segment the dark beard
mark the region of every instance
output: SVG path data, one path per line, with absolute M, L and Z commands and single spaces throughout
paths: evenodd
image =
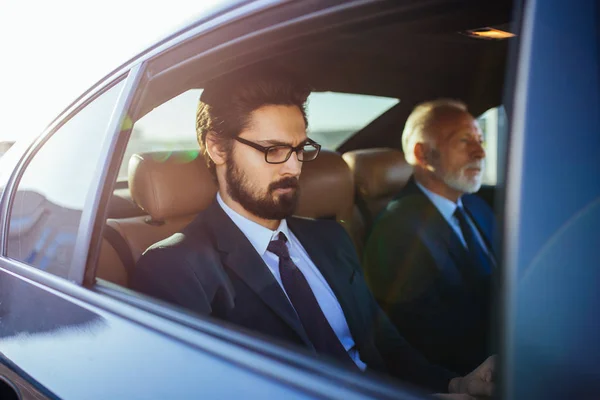
M 230 197 L 241 205 L 247 211 L 260 218 L 270 220 L 281 220 L 290 216 L 293 214 L 297 206 L 299 194 L 299 185 L 297 179 L 290 177 L 281 180 L 270 184 L 268 188 L 265 197 L 257 199 L 248 187 L 249 185 L 246 174 L 240 170 L 230 156 L 226 172 L 227 191 Z M 274 200 L 272 195 L 273 191 L 280 188 L 290 188 L 294 189 L 293 191 L 279 196 Z

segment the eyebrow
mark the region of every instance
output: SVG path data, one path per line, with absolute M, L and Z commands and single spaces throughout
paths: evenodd
M 258 140 L 257 143 L 259 143 L 272 146 L 280 145 L 287 146 L 293 146 L 292 144 L 273 139 L 268 139 L 270 140 Z M 298 143 L 301 144 L 306 143 L 309 139 L 308 137 L 307 137 Z

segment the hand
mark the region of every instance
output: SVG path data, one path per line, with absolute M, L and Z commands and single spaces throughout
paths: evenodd
M 478 367 L 466 376 L 452 379 L 449 385 L 449 392 L 467 394 L 473 396 L 492 396 L 494 389 L 494 384 L 493 379 L 496 361 L 496 356 L 494 355 L 489 357 Z

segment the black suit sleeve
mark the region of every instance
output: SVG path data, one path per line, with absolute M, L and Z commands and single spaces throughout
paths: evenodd
M 458 375 L 442 367 L 432 364 L 418 351 L 409 344 L 400 334 L 380 307 L 365 282 L 359 261 L 353 248 L 352 241 L 345 231 L 341 230 L 340 235 L 345 238 L 343 245 L 346 250 L 346 259 L 351 261 L 352 266 L 355 270 L 354 288 L 367 317 L 367 324 L 364 328 L 368 331 L 367 342 L 372 340 L 385 365 L 387 372 L 397 378 L 429 389 L 435 392 L 447 393 L 450 380 Z
M 176 248 L 168 248 L 154 247 L 144 253 L 137 263 L 130 281 L 130 287 L 135 290 L 175 305 L 180 306 L 201 314 L 209 314 L 211 310 L 210 302 L 190 260 L 190 254 L 186 249 Z
M 488 321 L 474 305 L 460 282 L 450 283 L 440 275 L 439 268 L 426 245 L 408 222 L 409 218 L 404 214 L 388 214 L 381 219 L 373 231 L 366 246 L 363 263 L 368 283 L 378 302 L 396 327 L 406 338 L 430 360 L 450 368 L 461 374 L 466 374 L 478 366 L 486 358 L 487 354 L 484 331 Z
M 373 298 L 372 301 L 377 309 L 375 324 L 374 336 L 376 345 L 383 357 L 387 368 L 390 374 L 396 377 L 427 388 L 437 393 L 448 393 L 450 380 L 458 375 L 441 367 L 430 363 L 422 354 L 412 347 L 399 333 L 395 327 L 389 320 L 386 314 L 379 307 Z

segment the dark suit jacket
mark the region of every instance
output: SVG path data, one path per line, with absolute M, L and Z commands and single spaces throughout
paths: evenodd
M 210 315 L 277 338 L 314 350 L 289 301 L 264 262 L 248 240 L 215 201 L 181 232 L 150 247 L 138 261 L 131 280 L 131 288 L 206 315 Z M 289 217 L 288 226 L 302 244 L 336 295 L 344 313 L 361 358 L 370 369 L 386 372 L 401 379 L 441 392 L 447 391 L 449 380 L 456 375 L 442 368 L 430 364 L 401 337 L 377 304 L 366 284 L 351 240 L 342 227 L 334 221 L 321 221 Z
M 453 230 L 434 205 L 412 179 L 377 219 L 365 247 L 363 264 L 366 280 L 378 302 L 402 335 L 431 361 L 462 374 L 467 373 L 479 365 L 489 354 L 490 294 L 490 275 L 473 272 L 466 250 Z M 494 218 L 491 208 L 481 199 L 474 195 L 466 195 L 462 197 L 463 207 L 471 216 L 489 249 L 494 228 Z

